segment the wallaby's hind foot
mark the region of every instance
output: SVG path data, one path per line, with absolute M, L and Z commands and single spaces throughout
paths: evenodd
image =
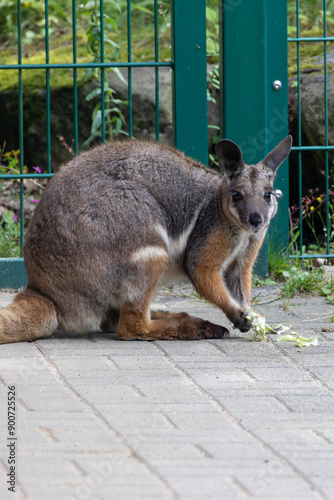
M 155 311 L 151 311 L 151 319 L 154 320 L 162 319 L 173 318 L 180 320 L 186 319 L 191 317 L 188 313 L 182 312 L 178 313 L 174 313 L 169 311 L 163 310 L 157 310 Z
M 143 313 L 130 308 L 123 308 L 121 312 L 120 319 L 117 330 L 117 334 L 120 339 L 127 340 L 141 339 L 146 340 L 194 340 L 214 338 L 224 338 L 229 337 L 229 331 L 223 327 L 191 316 L 186 313 L 178 313 L 174 314 L 167 311 L 153 311 L 151 314 L 151 322 Z
M 31 290 L 27 290 L 19 293 L 15 298 L 12 304 L 8 307 L 0 311 L 0 344 L 24 341 L 32 341 L 42 337 L 50 336 L 57 328 L 58 323 L 56 311 L 54 305 L 51 300 Z
M 151 311 L 151 320 L 161 320 L 171 318 L 173 318 L 180 321 L 180 323 L 184 323 L 188 322 L 188 324 L 192 322 L 194 324 L 195 328 L 199 329 L 199 336 L 195 339 L 208 338 L 226 338 L 230 336 L 229 331 L 224 327 L 201 319 L 190 315 L 184 312 L 178 313 L 173 313 L 169 311 L 161 310 Z

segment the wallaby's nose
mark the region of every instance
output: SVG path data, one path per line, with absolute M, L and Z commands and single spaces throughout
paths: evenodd
M 258 229 L 262 222 L 262 219 L 259 213 L 253 212 L 255 213 L 251 213 L 249 217 L 249 222 L 251 226 L 252 226 L 256 229 Z

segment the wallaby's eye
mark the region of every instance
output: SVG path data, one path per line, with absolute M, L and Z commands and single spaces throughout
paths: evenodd
M 272 192 L 269 191 L 265 193 L 264 198 L 266 201 L 270 201 L 271 199 Z
M 232 198 L 234 202 L 238 202 L 238 201 L 242 200 L 242 194 L 240 192 L 234 191 L 232 193 Z

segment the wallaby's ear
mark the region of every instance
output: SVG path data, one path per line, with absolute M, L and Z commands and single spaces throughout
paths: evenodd
M 276 146 L 262 161 L 265 166 L 271 169 L 275 172 L 282 162 L 287 158 L 290 153 L 292 146 L 292 137 L 293 136 L 289 135 Z
M 216 145 L 215 149 L 217 157 L 220 170 L 222 174 L 226 174 L 230 179 L 239 175 L 244 168 L 244 164 L 241 151 L 239 147 L 233 142 L 226 139 L 224 139 L 219 141 Z

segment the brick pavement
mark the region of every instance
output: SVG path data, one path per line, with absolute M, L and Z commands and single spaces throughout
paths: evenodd
M 330 320 L 334 310 L 323 298 L 296 298 L 286 312 L 279 301 L 253 307 L 263 313 L 272 325 L 282 321 L 301 333 L 319 333 L 319 346 L 298 349 L 295 344 L 279 344 L 272 341 L 259 343 L 249 342 L 249 335 L 231 329 L 231 339 L 194 341 L 118 341 L 114 335 L 99 334 L 69 339 L 65 334 L 34 342 L 0 346 L 0 498 L 5 499 L 57 500 L 216 499 L 238 500 L 249 499 L 334 499 L 334 332 Z M 18 399 L 16 457 L 18 462 L 15 494 L 7 490 L 8 455 L 6 422 L 8 386 L 15 386 Z M 228 326 L 225 316 L 210 305 L 181 297 L 163 294 L 157 297 L 155 305 L 178 311 L 183 310 Z M 263 287 L 259 301 L 270 302 L 273 289 Z M 8 304 L 11 295 L 1 293 L 0 306 Z

